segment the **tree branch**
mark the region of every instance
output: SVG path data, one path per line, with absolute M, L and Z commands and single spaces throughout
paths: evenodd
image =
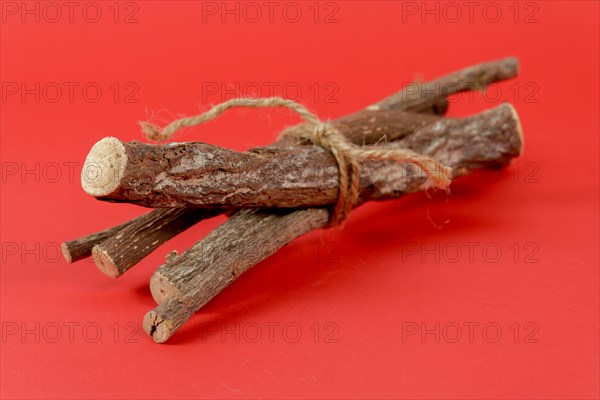
M 156 300 L 163 303 L 145 315 L 143 328 L 158 344 L 167 341 L 193 314 L 246 271 L 287 243 L 312 230 L 324 227 L 329 219 L 328 210 L 321 207 L 297 210 L 241 210 L 183 254 L 157 270 L 151 281 L 151 290 Z M 523 139 L 517 116 L 512 106 L 506 104 L 471 118 L 471 121 L 488 116 L 488 125 L 453 122 L 440 131 L 444 125 L 440 122 L 424 127 L 417 132 L 387 146 L 407 148 L 432 157 L 436 160 L 452 167 L 455 177 L 469 173 L 472 168 L 504 165 L 521 153 Z M 422 189 L 423 177 L 416 174 L 405 174 L 407 166 L 381 160 L 381 169 L 386 169 L 387 179 L 381 182 L 385 189 L 379 188 L 395 197 Z

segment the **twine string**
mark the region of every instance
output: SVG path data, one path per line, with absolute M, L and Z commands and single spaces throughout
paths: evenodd
M 180 129 L 197 125 L 213 120 L 230 108 L 241 107 L 259 108 L 274 107 L 285 107 L 295 112 L 311 126 L 311 130 L 288 129 L 281 134 L 280 138 L 289 137 L 309 142 L 327 149 L 334 157 L 338 166 L 339 176 L 339 184 L 336 204 L 330 214 L 330 226 L 338 225 L 345 220 L 358 200 L 360 193 L 359 161 L 368 159 L 383 160 L 389 160 L 400 163 L 409 163 L 413 164 L 423 171 L 434 187 L 447 190 L 452 176 L 451 169 L 426 156 L 407 149 L 392 149 L 357 146 L 348 141 L 334 125 L 320 121 L 317 115 L 311 112 L 304 106 L 294 101 L 277 97 L 269 98 L 235 98 L 219 104 L 199 115 L 176 120 L 162 128 L 144 120 L 139 122 L 143 132 L 148 139 L 155 141 L 165 141 Z
M 317 125 L 321 123 L 318 117 L 302 105 L 294 101 L 276 97 L 270 98 L 235 98 L 216 105 L 207 111 L 196 116 L 181 118 L 170 123 L 161 129 L 152 123 L 145 121 L 140 121 L 139 123 L 145 136 L 150 140 L 161 142 L 168 140 L 175 132 L 185 127 L 190 127 L 207 122 L 216 118 L 229 109 L 239 107 L 253 108 L 284 107 L 293 110 L 308 123 L 313 125 Z

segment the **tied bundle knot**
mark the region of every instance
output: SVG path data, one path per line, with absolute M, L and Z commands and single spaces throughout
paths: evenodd
M 329 151 L 335 159 L 338 167 L 339 179 L 337 201 L 330 215 L 329 226 L 335 226 L 346 220 L 353 207 L 357 204 L 360 194 L 360 178 L 359 165 L 360 161 L 371 159 L 394 161 L 400 163 L 410 163 L 415 165 L 424 172 L 428 180 L 434 187 L 447 190 L 451 181 L 452 173 L 451 169 L 428 157 L 408 149 L 392 149 L 373 146 L 369 147 L 355 145 L 347 140 L 343 134 L 332 124 L 321 121 L 317 116 L 302 105 L 294 101 L 276 97 L 270 98 L 237 98 L 218 104 L 202 114 L 173 121 L 162 129 L 149 122 L 141 121 L 139 123 L 145 136 L 150 140 L 161 142 L 168 139 L 179 129 L 204 123 L 216 118 L 230 108 L 239 107 L 263 108 L 270 107 L 283 107 L 293 110 L 306 121 L 310 129 L 297 129 L 293 127 L 282 132 L 280 138 L 290 137 L 300 141 L 312 143 Z

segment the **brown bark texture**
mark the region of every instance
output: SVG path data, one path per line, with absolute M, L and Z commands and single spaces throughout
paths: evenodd
M 179 287 L 172 286 L 161 294 L 159 285 L 157 294 L 171 296 L 145 316 L 143 324 L 145 331 L 157 342 L 162 343 L 169 339 L 193 314 L 246 271 L 287 243 L 312 230 L 324 227 L 329 219 L 329 211 L 324 208 L 307 208 L 309 209 L 272 211 L 260 210 L 241 210 L 201 241 L 158 271 L 170 270 L 176 273 Z M 473 125 L 455 122 L 442 131 L 431 125 L 388 146 L 407 148 L 432 157 L 436 160 L 452 167 L 455 178 L 465 174 L 477 167 L 495 167 L 507 164 L 511 159 L 520 155 L 522 148 L 522 133 L 514 109 L 507 104 L 472 117 Z M 406 166 L 379 160 L 380 167 L 388 178 L 382 185 L 389 186 L 384 191 L 395 197 L 422 189 L 423 176 L 405 172 Z M 482 117 L 486 119 L 486 125 L 475 121 Z M 163 284 L 164 280 L 155 281 Z
M 495 61 L 479 64 L 447 75 L 429 82 L 410 85 L 401 91 L 367 108 L 369 110 L 396 110 L 413 111 L 432 114 L 445 114 L 448 104 L 446 95 L 479 87 L 516 76 L 519 68 L 518 59 L 510 57 Z M 138 221 L 135 235 L 142 237 L 144 242 L 153 243 L 158 240 L 157 247 L 172 236 L 166 236 L 155 227 L 164 225 L 162 218 L 169 219 L 169 215 L 160 218 L 162 211 L 158 209 L 115 227 L 91 234 L 63 244 L 63 253 L 67 262 L 73 262 L 90 256 L 93 247 L 112 237 L 133 222 Z M 148 251 L 138 251 L 130 255 L 124 265 L 137 263 L 152 251 L 153 247 L 141 246 Z M 345 118 L 344 122 L 349 128 L 358 119 L 352 115 Z M 122 243 L 129 243 L 131 236 L 122 236 Z M 357 144 L 364 144 L 359 137 L 351 140 Z M 124 271 L 129 267 L 117 267 Z M 178 225 L 185 226 L 185 220 Z M 121 259 L 117 256 L 110 256 L 114 259 Z M 187 218 L 187 216 L 181 216 L 177 218 Z M 437 117 L 432 116 L 432 122 Z M 173 236 L 177 233 L 171 230 Z M 195 214 L 194 210 L 188 213 Z M 204 218 L 200 217 L 197 222 Z

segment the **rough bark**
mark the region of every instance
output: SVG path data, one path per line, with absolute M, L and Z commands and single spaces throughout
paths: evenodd
M 465 154 L 463 159 L 470 160 L 475 164 L 468 166 L 465 160 L 461 163 L 463 168 L 474 168 L 482 166 L 491 166 L 494 162 L 501 166 L 517 155 L 522 147 L 521 127 L 514 108 L 507 103 L 470 117 L 459 119 L 443 119 L 433 124 L 424 127 L 396 143 L 407 148 L 430 154 L 441 162 L 450 162 L 447 156 L 453 148 Z M 397 197 L 405 191 L 415 191 L 415 189 L 405 190 L 402 181 L 410 176 L 413 185 L 420 181 L 415 176 L 420 176 L 421 185 L 425 182 L 424 174 L 411 165 L 395 166 L 388 162 L 370 161 L 361 165 L 361 190 L 360 201 L 371 200 L 383 200 Z M 154 298 L 159 304 L 178 292 L 195 275 L 200 272 L 199 268 L 210 263 L 185 265 L 186 259 L 180 259 L 157 268 L 151 279 L 150 286 Z M 477 154 L 483 153 L 478 146 L 465 147 L 465 138 L 475 141 L 474 136 L 486 147 L 486 158 L 480 166 Z M 209 248 L 204 252 L 207 256 L 218 249 Z M 330 179 L 335 182 L 336 177 L 334 173 Z M 213 242 L 199 242 L 199 244 L 210 244 Z M 490 143 L 494 144 L 493 149 Z
M 492 83 L 512 78 L 518 75 L 520 63 L 516 57 L 509 57 L 504 59 L 483 63 L 449 74 L 425 83 L 413 83 L 398 93 L 387 98 L 375 104 L 367 109 L 389 109 L 390 107 L 407 111 L 420 112 L 437 108 L 448 95 L 464 91 L 482 89 Z
M 110 179 L 97 179 L 84 185 L 87 192 L 102 200 L 132 203 L 148 207 L 179 207 L 190 206 L 206 208 L 240 208 L 318 206 L 335 202 L 338 183 L 337 163 L 329 151 L 314 145 L 299 146 L 293 139 L 286 138 L 268 147 L 256 148 L 246 152 L 239 152 L 200 142 L 173 143 L 161 146 L 136 142 L 122 142 L 115 138 L 106 138 L 95 144 L 86 160 L 86 165 L 94 165 L 100 171 L 109 171 Z M 364 144 L 396 140 L 440 119 L 436 116 L 398 111 L 363 111 L 351 117 L 338 120 L 335 124 L 341 133 L 353 143 Z M 293 128 L 297 130 L 312 129 L 303 124 Z
M 180 275 L 181 287 L 167 289 L 153 288 L 154 298 L 170 294 L 168 299 L 146 315 L 143 322 L 144 330 L 157 342 L 162 343 L 169 339 L 179 327 L 197 311 L 244 272 L 294 239 L 314 229 L 325 227 L 329 218 L 329 212 L 322 208 L 269 211 L 261 210 L 241 210 L 186 252 L 158 270 L 164 271 L 168 268 Z M 505 105 L 499 107 L 503 112 L 491 119 L 488 126 L 477 124 L 467 126 L 457 123 L 442 132 L 434 124 L 421 129 L 414 134 L 389 145 L 410 149 L 432 157 L 440 162 L 452 166 L 454 177 L 468 174 L 473 168 L 504 165 L 521 153 L 523 140 L 520 126 L 511 106 Z M 379 160 L 381 170 L 388 178 L 380 184 L 388 187 L 385 191 L 396 197 L 422 189 L 423 175 L 406 173 L 407 166 Z M 511 118 L 506 119 L 506 114 L 512 114 Z
M 178 295 L 171 296 L 167 301 L 145 315 L 142 328 L 158 343 L 164 343 L 196 311 L 248 269 L 272 254 L 279 248 L 311 230 L 320 228 L 328 222 L 329 212 L 322 208 L 294 210 L 281 209 L 268 212 L 257 210 L 241 210 L 224 223 L 211 232 L 206 238 L 176 259 L 174 267 L 182 270 L 198 268 L 203 270 L 203 274 L 196 274 Z
M 125 201 L 149 207 L 175 207 L 190 204 L 205 207 L 225 205 L 255 207 L 259 206 L 272 207 L 277 205 L 271 204 L 258 204 L 254 205 L 236 204 L 237 195 L 229 196 L 232 192 L 245 198 L 244 193 L 254 193 L 255 187 L 235 187 L 230 185 L 238 180 L 239 174 L 246 174 L 256 168 L 269 172 L 279 173 L 281 169 L 273 165 L 261 165 L 239 157 L 240 153 L 224 151 L 218 152 L 204 144 L 195 143 L 173 144 L 161 147 L 134 143 L 123 143 L 113 138 L 108 138 L 95 144 L 86 160 L 86 166 L 92 166 L 83 170 L 99 170 L 100 174 L 92 179 L 82 175 L 82 186 L 87 193 L 101 200 L 112 201 Z M 392 141 L 435 119 L 435 117 L 422 114 L 421 120 L 412 120 L 388 110 L 397 110 L 429 112 L 445 111 L 444 100 L 448 94 L 483 87 L 493 82 L 514 77 L 518 72 L 518 60 L 514 57 L 474 66 L 427 83 L 409 87 L 357 113 L 339 119 L 333 123 L 354 143 L 361 144 L 372 143 L 386 136 Z M 398 131 L 399 119 L 403 120 L 402 129 Z M 214 187 L 203 187 L 208 183 L 215 183 Z M 289 204 L 310 206 L 322 204 L 299 204 Z M 307 128 L 304 123 L 296 129 Z M 254 184 L 259 186 L 261 181 L 257 180 Z M 278 206 L 289 206 L 279 202 Z M 218 181 L 225 175 L 225 180 Z
M 125 150 L 128 162 L 118 188 L 108 196 L 112 200 L 125 201 L 152 207 L 178 207 L 193 206 L 211 209 L 215 208 L 291 208 L 321 206 L 336 203 L 338 194 L 339 176 L 337 163 L 331 153 L 322 147 L 311 145 L 281 145 L 255 149 L 248 152 L 238 152 L 205 143 L 192 142 L 163 146 L 118 142 Z M 481 130 L 488 125 L 496 129 L 513 128 L 519 121 L 509 105 L 504 105 L 470 118 L 458 119 L 442 119 L 429 125 L 422 124 L 422 116 L 400 112 L 385 112 L 385 118 L 380 117 L 381 111 L 365 112 L 363 124 L 357 123 L 347 136 L 355 137 L 360 136 L 368 143 L 380 135 L 376 131 L 384 131 L 389 139 L 396 140 L 409 134 L 403 130 L 399 136 L 394 130 L 393 126 L 411 127 L 410 133 L 421 130 L 446 132 L 447 128 Z M 361 161 L 360 187 L 371 200 L 386 196 L 377 190 L 387 176 L 373 174 L 372 166 L 378 163 L 374 160 Z
M 487 77 L 481 83 L 487 84 L 514 77 L 518 71 L 518 61 L 512 57 L 481 64 L 461 70 L 430 82 L 428 87 L 420 85 L 417 91 L 413 85 L 369 107 L 372 110 L 394 110 L 415 111 L 434 114 L 444 114 L 448 105 L 445 95 L 464 90 L 469 90 L 473 85 L 468 83 L 475 81 L 474 76 Z M 63 252 L 67 261 L 73 262 L 89 256 L 94 245 L 114 234 L 129 223 L 127 223 L 63 244 Z M 156 239 L 152 236 L 157 234 L 151 225 L 140 224 L 140 229 L 137 234 L 141 236 L 147 236 L 150 243 Z M 134 262 L 138 262 L 150 252 L 143 254 L 138 254 L 139 259 Z M 352 116 L 348 116 L 350 120 L 346 123 L 350 123 Z M 355 141 L 357 145 L 362 143 Z M 158 219 L 155 223 L 161 223 Z M 149 215 L 157 211 L 152 211 Z
M 216 216 L 223 213 L 224 209 L 216 209 L 197 211 L 194 206 L 184 213 L 178 210 L 158 209 L 118 226 L 83 237 L 63 244 L 63 255 L 68 262 L 73 262 L 91 255 L 93 246 L 97 247 L 94 259 L 100 270 L 109 276 L 118 277 L 162 244 L 199 221 Z M 381 140 L 388 140 L 406 135 L 422 126 L 440 119 L 438 116 L 412 113 L 400 113 L 400 119 L 396 112 L 369 112 L 370 115 L 377 114 L 385 124 L 381 127 L 371 124 L 365 127 L 360 124 L 361 118 L 355 114 L 344 118 L 346 122 L 342 132 L 353 143 L 357 144 L 370 143 Z M 102 180 L 102 175 L 109 176 L 115 176 L 114 163 L 102 168 L 103 162 L 100 158 L 93 169 L 97 170 L 96 179 Z M 131 237 L 139 238 L 143 243 L 143 247 L 130 242 Z M 257 153 L 268 152 L 268 147 L 253 150 Z M 278 143 L 282 146 L 290 143 L 290 139 L 284 139 Z M 118 233 L 133 224 L 123 236 Z M 134 246 L 138 246 L 134 251 L 125 251 L 132 250 Z M 82 176 L 82 182 L 87 178 Z M 304 129 L 301 125 L 297 129 Z M 120 239 L 113 239 L 118 235 Z
M 214 208 L 201 210 L 194 207 L 187 207 L 184 211 L 180 209 L 158 209 L 127 223 L 114 228 L 84 237 L 73 243 L 80 241 L 87 244 L 86 251 L 81 253 L 82 258 L 89 256 L 94 246 L 94 260 L 100 271 L 111 277 L 119 277 L 162 244 L 199 221 L 222 214 L 226 210 Z M 437 116 L 413 113 L 383 112 L 367 112 L 368 115 L 381 117 L 382 126 L 374 125 L 377 117 L 365 126 L 360 123 L 363 119 L 356 114 L 343 118 L 346 122 L 341 131 L 350 141 L 356 144 L 371 143 L 376 141 L 393 139 L 407 135 L 422 126 L 441 119 Z M 102 158 L 95 165 L 96 171 L 105 171 L 104 175 L 116 176 L 115 163 L 109 163 L 102 169 Z M 262 153 L 265 158 L 269 152 L 269 148 L 254 149 L 255 154 Z M 291 139 L 284 139 L 277 145 L 290 147 Z M 126 144 L 124 145 L 157 147 L 139 144 Z M 189 146 L 200 145 L 210 146 L 198 143 L 190 143 Z M 95 178 L 102 180 L 102 172 Z M 220 149 L 225 153 L 230 150 Z M 304 129 L 302 125 L 296 129 Z M 104 150 L 108 146 L 103 145 Z
M 72 263 L 91 256 L 92 248 L 97 244 L 112 237 L 124 228 L 134 223 L 139 223 L 143 225 L 145 220 L 154 218 L 154 215 L 161 212 L 158 210 L 153 210 L 153 211 L 116 226 L 78 238 L 74 240 L 62 243 L 61 247 L 63 256 L 68 263 Z
M 121 275 L 147 255 L 168 240 L 192 226 L 198 221 L 223 213 L 218 209 L 172 208 L 170 209 L 158 209 L 132 222 L 110 237 L 93 246 L 92 253 L 93 260 L 101 272 L 108 276 L 115 278 Z

